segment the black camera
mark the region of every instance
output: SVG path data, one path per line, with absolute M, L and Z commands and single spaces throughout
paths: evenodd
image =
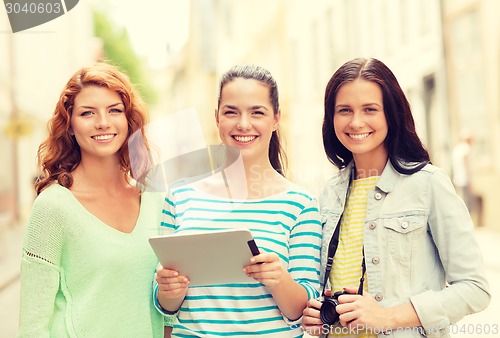
M 339 319 L 339 315 L 335 308 L 339 305 L 338 297 L 341 295 L 348 294 L 347 292 L 343 291 L 337 291 L 330 297 L 323 297 L 322 304 L 320 308 L 320 317 L 323 323 L 330 325 L 334 325 L 338 323 Z

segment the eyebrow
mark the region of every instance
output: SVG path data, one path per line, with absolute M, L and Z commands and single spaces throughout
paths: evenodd
M 263 109 L 267 111 L 268 111 L 268 108 L 264 106 L 260 105 L 253 105 L 255 106 L 251 106 L 250 109 L 253 110 Z M 233 105 L 224 105 L 223 108 L 231 109 L 235 110 L 239 110 L 238 107 L 237 107 Z
M 107 108 L 111 108 L 121 105 L 125 106 L 124 105 L 122 102 L 118 102 L 108 106 Z M 77 107 L 77 109 L 79 108 L 90 109 L 95 109 L 95 107 L 91 106 L 81 106 Z
M 379 104 L 374 102 L 372 103 L 367 103 L 362 105 L 362 107 L 375 106 L 377 106 L 381 108 L 383 107 Z M 334 106 L 336 107 L 334 108 L 348 107 L 352 106 L 348 104 L 339 104 Z
M 267 111 L 268 109 L 267 107 L 260 105 L 256 105 L 254 106 L 249 107 L 253 110 L 262 109 L 263 109 Z

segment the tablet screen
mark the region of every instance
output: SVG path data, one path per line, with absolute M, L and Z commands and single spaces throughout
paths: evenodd
M 149 241 L 162 266 L 178 271 L 182 275 L 187 276 L 190 280 L 190 286 L 197 286 L 236 283 L 255 283 L 254 279 L 247 277 L 242 268 L 249 264 L 252 256 L 259 254 L 258 248 L 250 231 L 246 229 L 232 229 L 205 232 L 189 233 L 182 233 L 151 237 Z

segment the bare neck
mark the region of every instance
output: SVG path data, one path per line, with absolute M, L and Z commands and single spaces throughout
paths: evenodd
M 74 182 L 71 190 L 79 191 L 107 193 L 110 194 L 119 194 L 125 189 L 130 188 L 130 184 L 127 182 L 125 173 L 121 169 L 117 158 L 101 159 L 89 159 L 81 162 L 73 172 L 73 176 Z
M 356 169 L 356 173 L 355 178 L 357 179 L 369 177 L 374 176 L 380 176 L 385 168 L 388 158 L 387 156 L 373 156 L 369 157 L 365 156 L 354 156 L 354 161 Z

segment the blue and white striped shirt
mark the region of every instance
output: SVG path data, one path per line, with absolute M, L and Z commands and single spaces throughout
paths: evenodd
M 251 231 L 260 251 L 274 252 L 279 256 L 283 265 L 298 284 L 304 287 L 310 299 L 318 296 L 319 280 L 321 236 L 322 232 L 317 202 L 309 193 L 299 186 L 291 185 L 289 189 L 281 193 L 257 200 L 238 200 L 221 198 L 204 192 L 192 186 L 186 186 L 173 190 L 172 194 L 165 199 L 162 226 L 166 233 L 246 228 Z M 267 288 L 262 284 L 256 281 L 245 284 L 228 284 L 204 287 L 189 287 L 186 297 L 177 314 L 172 334 L 173 337 L 190 337 L 199 336 L 222 337 L 251 337 L 258 336 L 281 337 L 301 337 L 303 333 L 299 321 L 292 322 L 283 316 Z

